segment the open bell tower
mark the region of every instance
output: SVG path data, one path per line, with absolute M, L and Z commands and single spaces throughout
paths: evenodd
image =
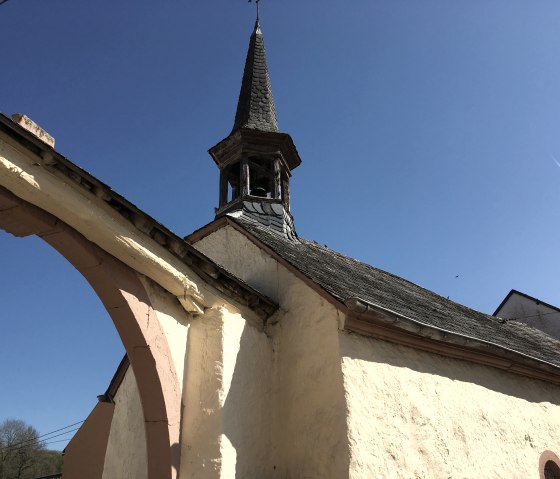
M 229 136 L 208 151 L 220 169 L 219 205 L 216 211 L 216 218 L 228 214 L 247 214 L 278 231 L 291 236 L 295 236 L 292 217 L 290 213 L 290 183 L 291 171 L 302 162 L 290 135 L 279 131 L 265 53 L 264 42 L 258 17 L 250 41 L 233 129 Z

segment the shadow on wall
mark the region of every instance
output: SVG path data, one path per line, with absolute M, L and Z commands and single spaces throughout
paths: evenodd
M 421 373 L 444 377 L 456 381 L 475 384 L 496 392 L 535 403 L 548 402 L 554 404 L 560 404 L 560 387 L 546 382 L 529 378 L 489 366 L 482 365 L 464 360 L 450 358 L 381 340 L 362 337 L 353 333 L 344 333 L 341 342 L 342 355 L 351 359 L 390 365 L 399 368 L 406 368 Z
M 181 450 L 180 445 L 179 443 L 175 443 L 170 447 L 171 463 L 172 467 L 175 471 L 175 477 L 179 477 L 179 468 L 181 456 Z
M 272 418 L 273 410 L 271 402 L 273 388 L 273 364 L 271 340 L 263 333 L 245 323 L 239 341 L 239 347 L 236 358 L 230 386 L 222 410 L 223 431 L 236 455 L 235 476 L 240 478 L 259 477 L 269 477 L 275 465 L 270 463 L 273 454 L 272 433 Z
M 211 470 L 229 477 L 247 478 L 262 477 L 285 477 L 292 471 L 311 477 L 349 477 L 349 450 L 346 438 L 346 411 L 338 345 L 338 332 L 321 311 L 305 317 L 305 323 L 296 328 L 287 325 L 292 320 L 300 323 L 301 319 L 283 317 L 282 345 L 274 353 L 272 340 L 241 317 L 222 310 L 211 310 L 192 322 L 188 335 L 185 373 L 181 449 L 181 479 L 200 477 Z M 333 332 L 326 341 L 324 331 L 327 324 Z
M 287 324 L 289 320 L 302 321 L 298 319 L 284 317 L 283 321 L 288 331 L 282 340 L 293 345 L 296 341 L 290 334 L 298 335 L 300 344 L 306 346 L 299 351 L 276 345 L 277 351 L 273 352 L 273 340 L 246 323 L 241 335 L 231 383 L 223 408 L 223 431 L 237 454 L 236 472 L 235 477 L 243 478 L 262 477 L 284 477 L 296 470 L 304 477 L 326 477 L 330 474 L 339 478 L 348 477 L 349 465 L 349 452 L 346 440 L 346 413 L 342 375 L 338 353 L 338 345 L 333 345 L 334 355 L 330 356 L 319 353 L 318 341 L 324 346 L 324 335 L 320 340 L 317 331 L 317 325 L 322 328 L 323 319 L 307 318 L 308 327 L 291 328 Z M 339 341 L 335 330 L 331 340 Z

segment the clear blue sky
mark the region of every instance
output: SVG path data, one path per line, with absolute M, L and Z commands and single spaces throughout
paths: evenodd
M 262 24 L 280 128 L 291 134 L 304 161 L 292 178 L 292 208 L 299 234 L 412 281 L 473 308 L 492 313 L 511 287 L 558 305 L 560 170 L 560 9 L 559 1 L 475 0 L 393 0 L 331 1 L 262 0 Z M 247 46 L 254 19 L 254 6 L 244 1 L 153 1 L 11 0 L 0 6 L 2 45 L 0 77 L 0 111 L 26 113 L 56 138 L 58 150 L 182 236 L 211 221 L 218 194 L 218 171 L 206 151 L 231 131 Z M 0 287 L 2 306 L 0 421 L 9 416 L 24 419 L 44 433 L 83 419 L 106 387 L 124 352 L 108 316 L 86 282 L 61 257 L 33 238 L 15 239 L 0 231 L 1 259 Z

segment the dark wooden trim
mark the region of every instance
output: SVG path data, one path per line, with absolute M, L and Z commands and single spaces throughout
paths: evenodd
M 227 225 L 230 226 L 243 235 L 260 249 L 264 251 L 285 267 L 292 273 L 323 298 L 345 314 L 349 312 L 348 308 L 320 286 L 294 266 L 282 257 L 271 248 L 252 235 L 230 217 L 226 216 L 222 216 L 211 223 L 187 236 L 186 239 L 189 243 L 193 244 Z
M 105 398 L 112 402 L 113 402 L 117 392 L 124 379 L 130 365 L 129 356 L 125 354 L 118 367 L 105 393 Z
M 208 150 L 209 153 L 219 167 L 221 168 L 239 160 L 242 152 L 255 152 L 260 156 L 280 151 L 288 170 L 292 170 L 301 164 L 301 159 L 292 139 L 289 134 L 276 132 L 267 132 L 244 128 L 240 128 L 232 133 L 217 144 Z
M 249 195 L 250 191 L 250 172 L 248 154 L 243 154 L 240 164 L 240 193 L 242 197 Z
M 274 172 L 274 176 L 273 199 L 281 199 L 282 195 L 281 172 L 281 159 L 276 157 L 273 161 Z
M 220 171 L 219 197 L 219 207 L 221 207 L 227 203 L 228 201 L 228 184 L 227 175 L 225 171 Z
M 285 208 L 289 213 L 290 210 L 290 186 L 289 179 L 288 175 L 284 175 L 281 180 L 282 184 L 282 202 Z
M 347 316 L 344 329 L 351 332 L 436 354 L 456 359 L 460 359 L 504 370 L 524 376 L 549 382 L 560 385 L 560 371 L 542 369 L 535 365 L 548 366 L 544 363 L 539 363 L 535 360 L 531 361 L 537 364 L 529 365 L 524 363 L 520 355 L 513 353 L 508 357 L 495 353 L 489 344 L 488 351 L 482 351 L 469 346 L 436 340 L 416 334 L 371 318 L 365 319 L 359 315 L 352 313 Z
M 217 218 L 213 221 L 198 229 L 186 236 L 185 239 L 189 244 L 193 245 L 207 236 L 215 232 L 230 223 L 229 219 L 225 215 Z

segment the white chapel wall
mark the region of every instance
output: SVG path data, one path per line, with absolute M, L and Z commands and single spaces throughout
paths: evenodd
M 457 360 L 341 331 L 340 336 L 344 380 L 349 409 L 349 440 L 351 447 L 350 478 L 355 479 L 387 479 L 400 478 L 539 479 L 539 457 L 546 449 L 560 454 L 560 387 L 497 369 L 461 360 Z
M 102 479 L 147 479 L 147 457 L 146 440 L 144 426 L 144 418 L 137 385 L 133 371 L 130 366 L 117 392 L 115 399 L 115 408 L 111 425 Z
M 189 333 L 183 401 L 184 405 L 180 479 L 255 478 L 269 476 L 269 453 L 271 446 L 270 408 L 272 356 L 269 339 L 264 332 L 244 320 L 242 316 L 221 307 L 207 311 L 193 321 Z
M 255 288 L 280 303 L 280 312 L 270 320 L 266 330 L 269 336 L 273 363 L 267 374 L 272 378 L 271 395 L 267 400 L 271 427 L 272 447 L 269 452 L 269 473 L 258 477 L 323 478 L 347 478 L 349 455 L 346 432 L 346 410 L 338 345 L 338 317 L 336 309 L 279 263 L 257 247 L 242 234 L 227 226 L 200 240 L 195 247 Z
M 539 479 L 539 457 L 546 449 L 560 454 L 560 388 L 548 383 L 462 360 L 457 360 L 338 330 L 336 310 L 280 264 L 231 227 L 224 227 L 198 242 L 196 247 L 259 290 L 278 301 L 281 309 L 277 324 L 267 327 L 274 349 L 273 444 L 272 460 L 279 477 L 301 478 L 312 477 L 365 479 L 436 478 L 488 478 Z
M 247 322 L 239 313 L 228 310 L 227 304 L 206 310 L 203 315 L 192 317 L 185 312 L 176 299 L 148 278 L 141 278 L 154 309 L 154 316 L 145 318 L 146 322 L 157 320 L 163 329 L 170 353 L 170 367 L 174 368 L 179 380 L 182 400 L 182 437 L 181 464 L 178 477 L 204 479 L 239 477 L 265 477 L 269 472 L 269 452 L 271 447 L 270 402 L 272 384 L 270 372 L 272 368 L 272 349 L 270 339 L 251 322 Z M 114 399 L 116 404 L 111 429 L 103 479 L 120 479 L 126 477 L 145 477 L 146 473 L 136 476 L 146 464 L 145 454 L 139 457 L 139 451 L 146 451 L 144 421 L 138 389 L 130 368 Z M 135 463 L 131 473 L 129 468 Z

